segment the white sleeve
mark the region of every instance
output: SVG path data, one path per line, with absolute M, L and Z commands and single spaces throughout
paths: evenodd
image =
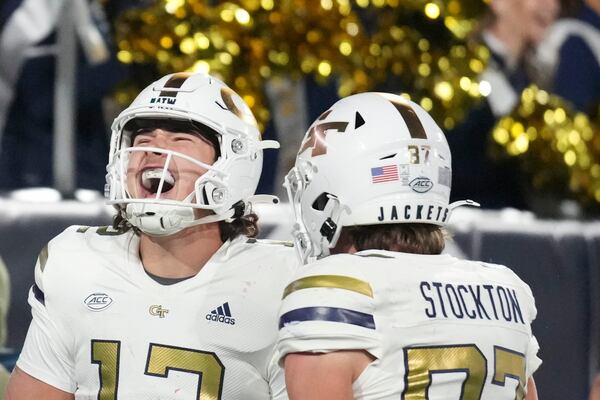
M 66 344 L 66 329 L 60 329 L 60 322 L 54 317 L 47 300 L 44 285 L 44 278 L 43 268 L 45 263 L 43 250 L 36 264 L 35 277 L 35 283 L 30 290 L 28 301 L 32 309 L 33 318 L 27 334 L 24 346 L 17 362 L 17 366 L 26 373 L 50 385 L 67 392 L 74 393 L 76 389 L 76 384 L 74 380 L 74 366 L 71 355 Z
M 532 334 L 527 350 L 526 358 L 527 362 L 526 369 L 526 374 L 527 378 L 531 377 L 533 374 L 539 367 L 542 363 L 542 361 L 537 354 L 539 350 L 539 345 L 536 338 Z
M 542 360 L 538 356 L 538 354 L 540 347 L 536 338 L 530 330 L 530 338 L 526 353 L 526 375 L 528 380 L 540 366 L 542 364 Z M 527 324 L 531 330 L 531 325 L 537 316 L 537 310 L 534 297 L 531 289 L 529 285 L 523 281 L 518 279 L 522 286 L 530 301 L 530 307 L 527 314 Z
M 341 269 L 338 264 L 325 260 L 303 268 L 303 273 L 286 288 L 280 311 L 278 350 L 281 354 L 281 359 L 289 353 L 300 352 L 326 352 L 359 349 L 367 351 L 377 358 L 381 357 L 381 348 L 378 334 L 376 330 L 375 305 L 371 285 L 355 270 L 346 265 Z

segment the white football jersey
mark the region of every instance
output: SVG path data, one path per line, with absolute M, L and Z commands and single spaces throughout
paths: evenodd
M 376 358 L 353 384 L 355 399 L 452 400 L 511 400 L 524 398 L 527 380 L 542 362 L 537 358 L 538 345 L 530 327 L 537 313 L 530 288 L 506 267 L 487 263 L 461 260 L 448 255 L 421 255 L 384 251 L 368 250 L 353 255 L 347 254 L 330 256 L 311 264 L 286 288 L 280 314 L 280 334 L 278 346 L 281 357 L 292 352 L 327 352 L 339 350 L 363 349 Z
M 139 238 L 133 232 L 119 233 L 107 228 L 71 227 L 50 242 L 40 255 L 36 266 L 35 281 L 29 296 L 33 319 L 17 365 L 28 374 L 59 389 L 75 394 L 75 399 L 126 400 L 150 400 L 287 399 L 282 371 L 277 364 L 275 345 L 277 337 L 277 314 L 283 288 L 291 280 L 297 261 L 293 248 L 240 237 L 224 244 L 195 277 L 170 285 L 161 285 L 146 274 L 138 254 Z

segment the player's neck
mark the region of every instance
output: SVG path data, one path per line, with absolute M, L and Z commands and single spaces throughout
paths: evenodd
M 142 234 L 140 242 L 140 257 L 146 270 L 156 276 L 168 278 L 183 278 L 192 276 L 198 273 L 206 263 L 222 245 L 218 223 L 200 225 L 187 229 L 174 235 L 163 237 L 153 237 Z

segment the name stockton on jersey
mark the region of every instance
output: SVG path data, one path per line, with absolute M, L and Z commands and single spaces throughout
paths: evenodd
M 488 284 L 456 284 L 421 281 L 420 286 L 420 291 L 427 304 L 424 311 L 428 318 L 435 318 L 482 319 L 504 321 L 525 324 L 518 296 L 515 290 L 510 288 Z

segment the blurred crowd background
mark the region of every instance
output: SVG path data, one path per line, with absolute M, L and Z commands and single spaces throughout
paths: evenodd
M 167 72 L 203 70 L 222 79 L 245 99 L 257 116 L 264 138 L 279 140 L 282 149 L 265 153 L 265 164 L 258 192 L 284 195 L 281 182 L 292 164 L 306 127 L 340 97 L 366 90 L 396 92 L 417 102 L 432 114 L 446 133 L 453 154 L 453 200 L 471 198 L 487 209 L 518 209 L 536 217 L 587 223 L 600 215 L 600 0 L 230 0 L 0 0 L 0 201 L 23 189 L 54 188 L 58 198 L 73 199 L 82 188 L 96 200 L 103 194 L 112 119 L 131 102 L 139 90 Z M 2 321 L 8 312 L 9 279 L 0 266 L 0 348 L 6 339 L 6 328 Z M 591 290 L 590 278 L 584 274 L 585 296 L 578 292 L 580 283 L 564 286 L 587 307 L 598 293 Z M 554 254 L 556 263 L 573 261 L 566 247 Z M 600 270 L 597 259 L 574 260 L 591 271 Z M 589 254 L 598 254 L 599 239 L 589 243 Z M 587 319 L 580 330 L 593 332 Z M 565 245 L 555 235 L 551 246 Z M 507 243 L 518 244 L 513 233 Z M 545 326 L 555 336 L 559 330 Z M 473 250 L 473 258 L 485 254 Z M 0 363 L 0 394 L 3 379 Z M 500 248 L 497 255 L 511 252 Z M 542 258 L 553 254 L 539 251 Z M 552 311 L 561 306 L 553 301 Z

